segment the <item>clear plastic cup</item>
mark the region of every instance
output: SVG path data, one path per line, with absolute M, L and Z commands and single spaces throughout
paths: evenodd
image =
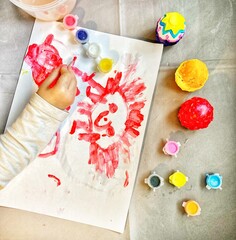
M 38 19 L 46 21 L 52 21 L 61 19 L 66 15 L 71 12 L 75 5 L 77 0 L 10 0 L 11 2 L 32 16 Z

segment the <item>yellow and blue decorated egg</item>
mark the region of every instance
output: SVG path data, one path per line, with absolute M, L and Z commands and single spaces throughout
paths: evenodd
M 186 25 L 184 16 L 177 12 L 167 12 L 163 17 L 158 20 L 156 28 L 156 41 L 165 45 L 166 46 L 174 45 L 182 39 L 185 33 Z

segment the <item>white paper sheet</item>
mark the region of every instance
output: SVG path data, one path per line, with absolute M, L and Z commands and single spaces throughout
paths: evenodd
M 89 30 L 89 43 L 96 42 L 101 46 L 101 58 L 107 57 L 113 59 L 114 63 L 112 71 L 107 74 L 99 73 L 97 69 L 97 61 L 86 56 L 87 45 L 83 46 L 76 42 L 74 38 L 74 31 L 65 30 L 61 23 L 53 22 L 49 23 L 36 21 L 32 34 L 29 45 L 35 44 L 39 45 L 43 43 L 49 34 L 53 34 L 54 38 L 51 44 L 58 50 L 63 61 L 66 65 L 76 56 L 76 60 L 73 67 L 77 75 L 79 94 L 70 109 L 70 116 L 62 125 L 49 144 L 39 157 L 32 162 L 26 169 L 9 183 L 0 193 L 0 205 L 39 213 L 110 229 L 119 232 L 123 232 L 133 189 L 141 152 L 144 135 L 162 53 L 162 45 L 141 41 Z M 16 119 L 33 92 L 38 88 L 33 80 L 30 66 L 24 61 L 16 92 L 8 120 L 8 126 Z

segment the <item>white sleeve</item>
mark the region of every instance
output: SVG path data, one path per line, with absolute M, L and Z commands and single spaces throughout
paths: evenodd
M 43 99 L 38 95 L 34 94 L 25 108 L 21 114 L 11 127 L 7 128 L 6 133 L 0 136 L 0 186 L 4 187 L 8 182 L 25 168 L 32 160 L 36 158 L 39 153 L 44 149 L 51 139 L 54 134 L 57 130 L 61 122 L 68 116 L 68 112 L 59 109 L 51 105 Z

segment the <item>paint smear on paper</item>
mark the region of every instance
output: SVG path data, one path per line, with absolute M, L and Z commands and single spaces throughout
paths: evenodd
M 21 75 L 24 75 L 29 73 L 29 71 L 24 69 L 21 70 Z
M 38 155 L 40 156 L 38 157 L 45 158 L 52 156 L 56 154 L 59 148 L 60 138 L 60 133 L 58 130 L 55 134 L 54 138 L 52 138 L 52 139 L 48 145 L 49 148 L 52 144 L 52 142 L 55 138 L 55 143 L 52 151 L 49 151 L 44 153 L 44 152 Z
M 124 182 L 124 187 L 127 187 L 129 183 L 129 174 L 127 170 L 126 169 L 125 174 L 126 178 Z
M 48 177 L 53 179 L 57 184 L 57 187 L 61 185 L 61 183 L 60 179 L 55 176 L 51 174 L 48 174 Z

